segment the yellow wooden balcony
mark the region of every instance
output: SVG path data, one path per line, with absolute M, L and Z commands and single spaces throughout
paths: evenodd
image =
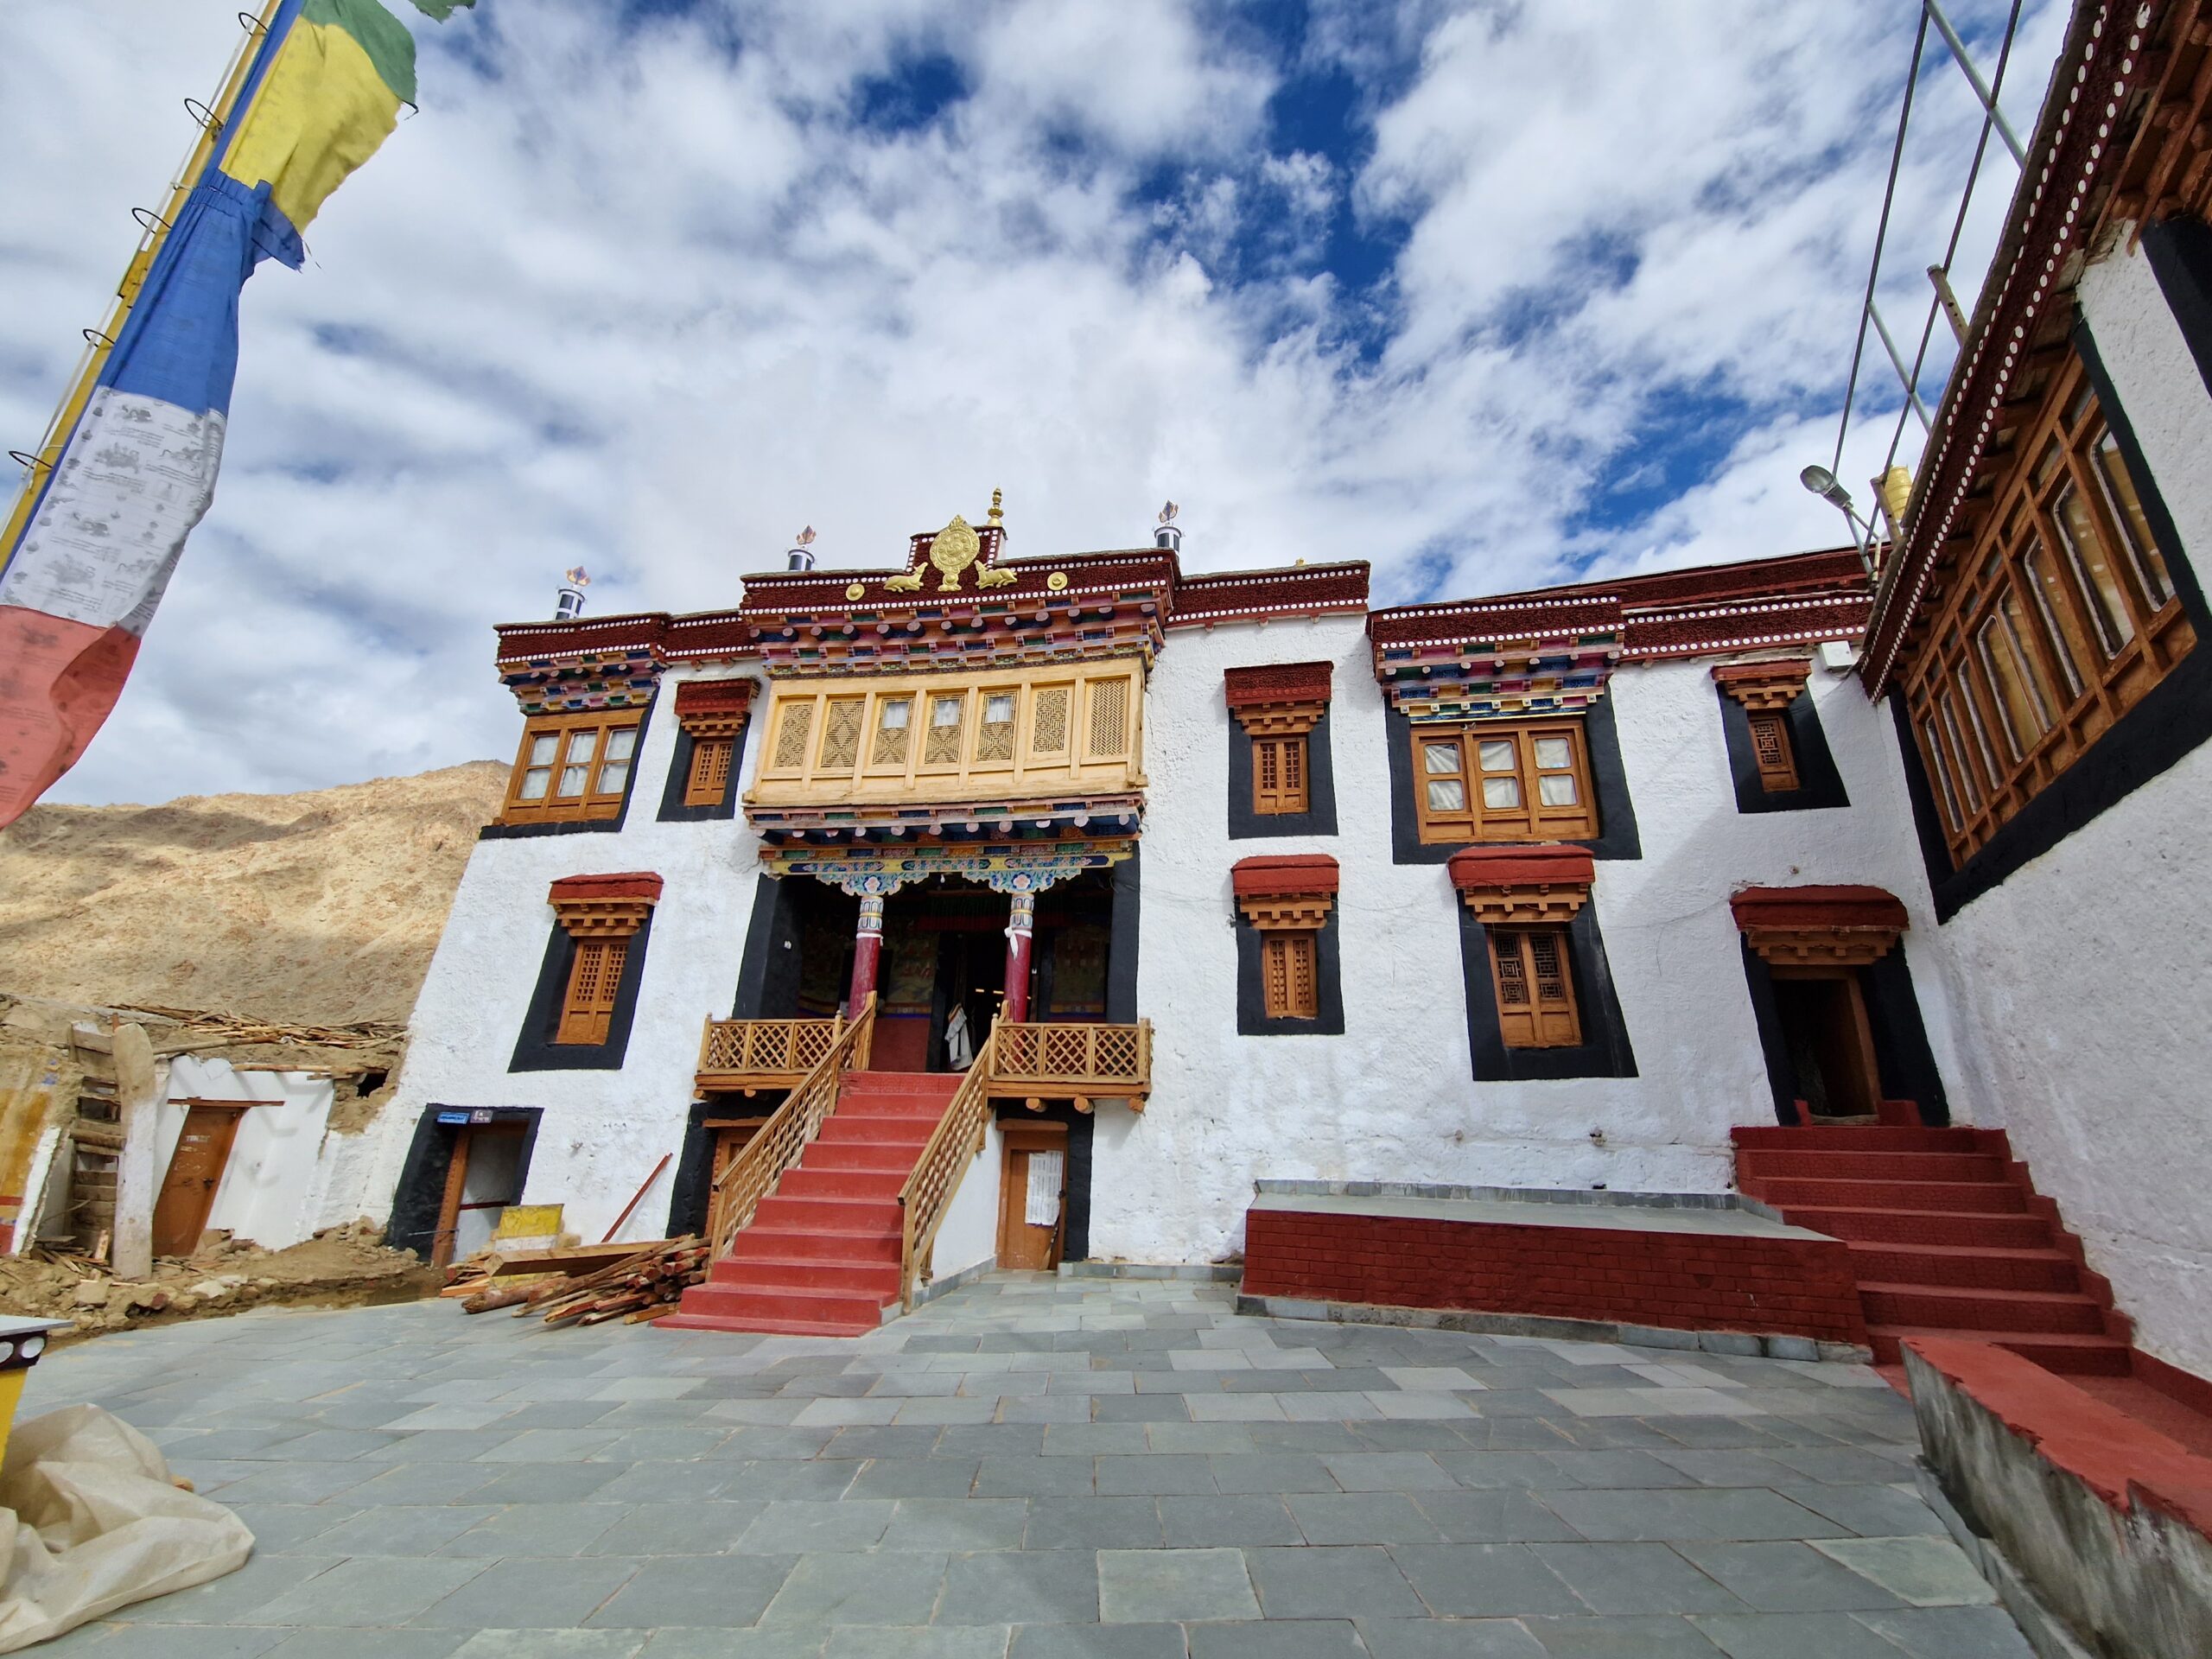
M 1152 1028 L 1148 1020 L 1128 1024 L 1010 1022 L 1001 1020 L 995 1026 L 996 1037 L 989 1053 L 988 1091 L 994 1098 L 1020 1098 L 1032 1109 L 1039 1109 L 1046 1099 L 1072 1098 L 1078 1111 L 1090 1112 L 1096 1099 L 1123 1099 L 1141 1114 L 1150 1090 Z
M 791 1089 L 808 1076 L 835 1043 L 843 1026 L 836 1019 L 709 1020 L 705 1021 L 696 1078 L 696 1093 L 737 1092 L 751 1095 L 765 1089 Z

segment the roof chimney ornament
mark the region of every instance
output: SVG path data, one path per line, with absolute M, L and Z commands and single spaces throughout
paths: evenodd
M 810 524 L 794 539 L 794 544 L 787 555 L 787 568 L 792 571 L 810 570 L 816 567 L 816 558 L 810 550 L 817 534 Z
M 584 588 L 589 585 L 590 579 L 584 568 L 580 565 L 566 570 L 563 584 L 556 591 L 556 609 L 554 620 L 557 621 L 573 620 L 582 613 L 585 601 Z
M 1179 525 L 1174 522 L 1179 511 L 1179 504 L 1169 499 L 1157 515 L 1154 539 L 1156 548 L 1179 553 L 1182 533 Z

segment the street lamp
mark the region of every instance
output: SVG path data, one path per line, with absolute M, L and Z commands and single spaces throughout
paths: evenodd
M 1808 466 L 1800 474 L 1801 483 L 1808 492 L 1817 495 L 1843 512 L 1852 530 L 1854 544 L 1870 576 L 1873 574 L 1873 563 L 1869 545 L 1874 527 L 1866 524 L 1862 534 L 1862 522 L 1855 510 L 1852 496 L 1833 473 L 1826 467 L 1815 464 Z

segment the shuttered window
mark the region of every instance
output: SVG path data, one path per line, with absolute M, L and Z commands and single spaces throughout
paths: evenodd
M 1264 1014 L 1268 1019 L 1318 1019 L 1317 933 L 1308 931 L 1268 931 L 1262 939 L 1262 974 Z
M 597 1046 L 606 1043 L 629 945 L 628 938 L 588 938 L 576 942 L 560 1021 L 555 1040 L 557 1044 Z
M 719 806 L 726 797 L 734 752 L 734 738 L 702 738 L 695 740 L 683 802 L 687 807 Z
M 504 823 L 586 820 L 619 817 L 633 762 L 641 715 L 636 709 L 533 718 L 528 724 L 501 815 Z
M 1786 709 L 1752 710 L 1748 716 L 1751 747 L 1762 789 L 1768 793 L 1793 791 L 1800 787 L 1788 712 Z
M 1589 773 L 1581 721 L 1485 722 L 1462 727 L 1416 727 L 1413 733 L 1415 802 L 1423 843 L 1586 839 L 1599 835 L 1598 820 Z
M 1252 742 L 1254 811 L 1262 816 L 1302 814 L 1309 810 L 1307 740 L 1305 735 L 1255 738 Z
M 1501 1033 L 1506 1047 L 1535 1048 L 1578 1046 L 1582 1041 L 1573 986 L 1568 941 L 1565 928 L 1491 927 L 1488 931 Z

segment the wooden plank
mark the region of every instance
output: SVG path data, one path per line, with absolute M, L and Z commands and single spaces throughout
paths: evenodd
M 663 1240 L 614 1244 L 586 1245 L 541 1251 L 497 1252 L 486 1259 L 486 1277 L 494 1278 L 525 1274 L 587 1274 L 642 1252 L 663 1249 L 675 1241 Z

